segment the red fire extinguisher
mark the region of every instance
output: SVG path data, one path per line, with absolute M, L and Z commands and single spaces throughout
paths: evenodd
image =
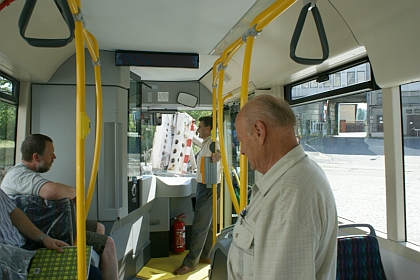
M 185 248 L 185 224 L 182 220 L 182 218 L 186 218 L 183 213 L 174 218 L 176 219 L 176 220 L 173 225 L 173 251 L 176 253 L 180 253 L 184 252 Z

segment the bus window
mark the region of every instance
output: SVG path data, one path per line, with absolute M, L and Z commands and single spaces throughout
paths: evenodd
M 401 86 L 401 98 L 402 108 L 401 112 L 402 116 L 402 127 L 404 151 L 405 199 L 406 205 L 407 241 L 420 246 L 420 230 L 418 226 L 419 219 L 418 214 L 420 196 L 419 185 L 420 179 L 418 171 L 420 167 L 420 104 L 420 82 L 416 82 Z
M 12 79 L 10 79 L 0 73 L 0 167 L 2 172 L 4 172 L 10 167 L 14 165 L 15 150 L 16 132 L 17 108 L 17 97 L 18 83 Z M 1 180 L 3 174 L 0 174 L 1 178 L 0 179 Z
M 301 138 L 300 142 L 307 154 L 323 168 L 330 182 L 336 200 L 338 215 L 343 220 L 353 222 L 361 221 L 371 224 L 379 231 L 386 233 L 386 204 L 385 181 L 384 148 L 383 131 L 377 121 L 378 116 L 382 116 L 382 102 L 380 90 L 344 96 L 331 99 L 293 107 L 294 111 L 298 117 L 297 130 Z

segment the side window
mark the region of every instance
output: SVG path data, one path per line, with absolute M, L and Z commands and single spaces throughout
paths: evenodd
M 8 168 L 14 165 L 15 153 L 17 111 L 18 99 L 18 89 L 19 85 L 18 81 L 8 77 L 0 72 L 0 172 L 0 181 L 2 176 Z
M 378 232 L 387 233 L 387 223 L 384 154 L 384 142 L 382 100 L 382 92 L 377 87 L 372 79 L 370 63 L 366 61 L 361 61 L 356 64 L 352 64 L 319 74 L 315 77 L 309 77 L 308 80 L 322 82 L 324 91 L 320 92 L 318 88 L 311 88 L 306 96 L 293 95 L 296 89 L 307 80 L 285 86 L 285 93 L 297 118 L 296 133 L 307 155 L 321 166 L 329 179 L 335 197 L 338 215 L 341 221 L 355 222 L 364 221 L 374 226 Z
M 298 118 L 297 127 L 297 133 L 300 138 L 300 142 L 307 155 L 323 168 L 330 182 L 335 198 L 339 218 L 351 222 L 363 221 L 372 224 L 378 231 L 387 233 L 384 152 L 384 147 L 382 123 L 382 104 L 372 103 L 371 100 L 376 100 L 377 91 L 370 91 L 333 98 L 326 101 L 317 101 L 312 103 L 294 106 L 293 110 Z M 359 210 L 354 211 L 355 207 Z
M 419 204 L 418 202 L 420 198 L 419 185 L 419 174 L 420 162 L 419 158 L 420 152 L 420 82 L 414 82 L 409 84 L 401 85 L 402 121 L 403 144 L 404 158 L 404 175 L 406 212 L 407 236 L 407 241 L 420 246 L 420 230 L 418 226 L 419 216 Z

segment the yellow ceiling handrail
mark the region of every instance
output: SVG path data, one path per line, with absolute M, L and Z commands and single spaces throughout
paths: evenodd
M 244 36 L 247 35 L 246 41 L 245 48 L 241 87 L 240 108 L 241 108 L 248 102 L 248 88 L 251 59 L 253 45 L 255 37 L 261 30 L 282 13 L 293 4 L 297 1 L 295 0 L 280 0 L 275 2 L 254 18 L 250 25 L 251 32 L 247 32 Z M 247 157 L 241 154 L 240 157 L 241 182 L 240 195 L 240 209 L 243 209 L 247 203 L 247 198 L 248 178 Z
M 224 145 L 222 128 L 223 126 L 223 105 L 226 98 L 222 98 L 223 92 L 223 86 L 224 72 L 227 65 L 230 60 L 242 44 L 246 43 L 244 57 L 244 62 L 242 76 L 240 102 L 240 109 L 244 106 L 248 100 L 248 87 L 252 50 L 255 37 L 262 31 L 262 29 L 270 23 L 298 0 L 280 0 L 275 2 L 254 18 L 250 25 L 250 29 L 240 38 L 235 41 L 228 47 L 224 51 L 220 58 L 215 61 L 213 68 L 213 97 L 216 93 L 216 88 L 218 88 L 217 94 L 219 103 L 217 113 L 222 161 L 223 166 L 228 189 L 231 195 L 233 205 L 237 213 L 247 205 L 247 192 L 248 178 L 247 157 L 244 155 L 240 155 L 241 182 L 239 182 L 240 188 L 240 205 L 237 205 L 237 201 L 235 196 L 231 179 L 227 166 L 226 153 Z M 214 107 L 212 112 L 216 113 Z
M 250 27 L 256 25 L 256 30 L 261 31 L 276 18 L 280 15 L 295 3 L 298 0 L 278 0 L 271 5 L 258 15 L 256 16 L 252 22 L 251 21 Z

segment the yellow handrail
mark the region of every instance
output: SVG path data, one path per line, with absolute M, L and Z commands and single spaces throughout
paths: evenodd
M 225 98 L 232 96 L 232 94 L 228 95 L 224 98 L 222 98 L 224 74 L 224 68 L 226 67 L 227 63 L 233 55 L 239 48 L 241 44 L 241 40 L 237 40 L 226 49 L 221 58 L 215 61 L 213 68 L 213 115 L 216 116 L 216 112 L 217 114 L 218 125 L 219 131 L 219 137 L 220 149 L 222 157 L 221 159 L 222 161 L 223 170 L 227 184 L 228 189 L 232 198 L 232 202 L 237 213 L 239 213 L 239 205 L 234 192 L 233 187 L 232 181 L 228 169 L 228 165 L 226 157 L 225 158 L 226 152 L 224 143 L 223 128 L 223 106 Z M 213 193 L 213 247 L 216 243 L 216 230 L 217 222 L 215 218 L 216 214 L 217 199 L 215 190 Z M 217 112 L 215 106 L 216 100 L 216 87 L 218 90 L 217 95 L 218 105 Z M 216 73 L 217 67 L 220 63 L 221 68 L 220 72 Z M 215 129 L 215 117 L 213 118 L 213 126 Z M 217 84 L 217 77 L 220 80 Z M 219 190 L 222 192 L 223 189 Z
M 261 30 L 293 4 L 297 1 L 295 0 L 280 0 L 275 2 L 254 18 L 250 25 L 250 28 L 254 28 L 256 32 L 260 32 Z M 248 100 L 248 90 L 249 76 L 251 61 L 252 50 L 254 41 L 254 36 L 248 36 L 246 41 L 242 77 L 241 89 L 240 104 L 240 109 L 244 106 Z M 240 209 L 242 209 L 246 206 L 247 202 L 248 171 L 247 164 L 247 157 L 244 155 L 240 155 L 240 162 L 241 178 L 240 199 Z
M 213 96 L 214 96 L 218 96 L 219 104 L 219 109 L 217 112 L 217 116 L 219 132 L 219 139 L 221 155 L 222 155 L 221 159 L 226 182 L 227 183 L 227 187 L 231 196 L 233 205 L 236 212 L 239 213 L 239 204 L 237 200 L 232 198 L 236 197 L 234 192 L 233 187 L 232 181 L 229 172 L 228 165 L 226 157 L 226 152 L 224 143 L 223 132 L 222 130 L 223 124 L 222 122 L 223 118 L 222 114 L 224 109 L 220 107 L 223 106 L 223 102 L 220 102 L 221 98 L 221 86 L 218 87 L 219 91 L 216 95 L 216 82 L 213 88 Z M 217 65 L 222 62 L 222 58 L 215 61 L 213 68 L 213 77 L 216 77 Z M 223 77 L 224 73 L 223 74 L 219 79 L 224 79 Z M 223 53 L 227 53 L 226 51 Z
M 276 18 L 280 15 L 296 2 L 298 1 L 296 0 L 278 0 L 271 5 L 258 15 L 256 16 L 252 22 L 251 21 L 250 27 L 256 25 L 255 30 L 260 31 L 264 28 Z
M 213 247 L 216 243 L 217 223 L 217 183 L 212 185 L 212 208 L 213 216 L 212 214 L 213 220 L 212 218 L 213 236 L 212 241 Z M 216 137 L 216 119 L 215 114 L 213 114 L 212 119 L 212 126 L 211 135 L 212 141 L 214 144 L 214 152 L 217 152 Z M 212 97 L 212 108 L 213 112 L 216 112 L 216 97 L 214 94 Z
M 240 186 L 240 206 L 237 202 L 228 168 L 222 130 L 223 124 L 223 105 L 226 98 L 222 98 L 223 90 L 224 69 L 227 67 L 228 62 L 242 45 L 246 41 L 241 87 L 240 108 L 244 106 L 248 100 L 248 87 L 252 50 L 255 36 L 266 26 L 298 0 L 280 0 L 275 2 L 254 18 L 250 25 L 250 30 L 254 28 L 253 33 L 245 33 L 243 37 L 239 38 L 226 48 L 221 57 L 215 61 L 213 68 L 213 97 L 216 93 L 216 86 L 218 89 L 218 106 L 217 115 L 219 131 L 220 146 L 222 157 L 222 163 L 227 184 L 228 189 L 231 195 L 233 205 L 237 213 L 247 205 L 247 192 L 248 178 L 247 157 L 244 155 L 240 155 L 241 181 L 237 180 Z M 214 107 L 212 112 L 216 113 Z M 216 68 L 220 65 L 220 69 Z
M 90 32 L 85 29 L 81 18 L 75 21 L 76 70 L 76 195 L 77 199 L 76 208 L 76 244 L 78 249 L 77 253 L 78 265 L 78 279 L 86 280 L 86 256 L 86 233 L 85 222 L 92 198 L 94 189 L 99 162 L 101 141 L 102 137 L 102 93 L 100 69 L 99 49 L 96 39 Z M 96 89 L 96 133 L 94 157 L 87 198 L 85 198 L 85 141 L 86 137 L 89 132 L 90 121 L 85 111 L 85 54 L 84 47 L 85 43 L 94 64 L 95 81 Z M 67 0 L 72 14 L 78 16 L 81 10 L 81 0 Z
M 240 106 L 241 110 L 246 103 L 248 99 L 248 87 L 250 66 L 254 37 L 250 35 L 247 39 L 245 47 L 244 62 L 242 76 L 241 87 Z M 246 199 L 247 195 L 248 177 L 248 170 L 247 157 L 241 153 L 240 156 L 240 170 L 241 174 L 240 179 L 240 209 L 244 209 L 246 205 L 247 201 Z
M 85 59 L 83 33 L 83 23 L 79 21 L 75 21 L 75 36 L 76 58 L 76 195 L 77 199 L 76 208 L 76 231 L 77 241 L 78 279 L 86 280 L 86 264 L 85 260 L 86 252 L 86 233 L 84 213 L 85 211 L 85 191 L 84 187 L 85 169 L 84 161 L 85 149 L 85 142 L 86 132 L 84 128 L 84 124 L 86 120 L 85 103 Z M 77 6 L 80 7 L 80 0 L 77 0 Z
M 93 159 L 92 168 L 86 201 L 85 210 L 85 219 L 86 219 L 90 208 L 91 200 L 92 200 L 99 163 L 102 134 L 102 90 L 100 69 L 99 50 L 96 39 L 89 31 L 85 30 L 84 35 L 85 41 L 91 56 L 94 64 L 94 68 L 96 91 L 96 124 L 94 157 Z
M 233 56 L 236 52 L 241 47 L 243 43 L 242 38 L 239 38 L 231 44 L 228 48 L 226 48 L 221 57 L 214 63 L 213 70 L 213 86 L 216 87 L 218 78 L 219 78 L 220 72 L 216 72 L 217 70 L 217 66 L 220 62 L 220 68 L 226 68 L 228 63 Z

